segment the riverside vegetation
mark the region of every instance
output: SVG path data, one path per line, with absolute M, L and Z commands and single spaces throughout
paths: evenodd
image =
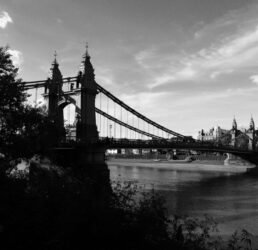
M 217 230 L 217 223 L 211 218 L 206 216 L 202 219 L 175 216 L 169 219 L 167 212 L 164 199 L 156 194 L 154 190 L 148 192 L 141 190 L 133 183 L 112 183 L 112 191 L 102 200 L 103 196 L 96 193 L 94 180 L 83 178 L 70 168 L 66 169 L 55 165 L 45 156 L 46 149 L 52 145 L 59 135 L 54 125 L 47 117 L 43 109 L 34 108 L 26 104 L 26 96 L 19 84 L 21 80 L 16 79 L 18 69 L 13 66 L 7 47 L 0 49 L 0 181 L 0 249 L 45 249 L 131 249 L 146 249 L 150 250 L 171 249 L 187 250 L 202 249 L 227 249 L 231 250 L 244 249 L 252 249 L 251 235 L 245 230 L 235 232 L 227 242 L 218 237 L 211 234 Z

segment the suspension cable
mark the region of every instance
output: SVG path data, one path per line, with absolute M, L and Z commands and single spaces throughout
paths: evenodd
M 155 136 L 157 135 L 150 134 L 144 131 L 138 129 L 121 121 L 118 119 L 117 119 L 110 115 L 95 107 L 95 111 L 100 114 L 106 118 L 115 122 L 126 128 L 127 128 L 138 133 L 141 133 L 149 137 L 155 138 L 158 139 L 162 139 L 162 138 Z
M 35 92 L 35 107 L 37 107 L 37 103 L 38 93 L 38 87 L 36 87 Z
M 116 138 L 116 124 L 114 121 L 114 138 Z M 114 105 L 114 117 L 116 117 L 116 103 L 114 102 L 113 101 Z
M 120 106 L 120 119 L 122 123 L 122 106 Z M 122 138 L 122 127 L 120 124 L 120 138 Z
M 107 125 L 106 123 L 107 127 L 107 138 L 109 135 L 109 121 L 107 118 Z M 107 114 L 109 114 L 109 99 L 107 96 L 106 100 L 107 98 Z
M 102 110 L 102 104 L 101 100 L 102 94 L 100 91 L 99 95 L 100 93 L 100 100 L 99 98 L 100 104 L 100 110 Z M 101 125 L 102 125 L 101 120 L 101 114 L 100 116 L 100 134 L 102 130 L 102 126 Z
M 130 112 L 126 111 L 127 117 L 127 124 L 129 124 L 128 121 L 128 113 Z M 126 137 L 128 138 L 129 137 L 128 134 L 128 128 L 126 131 Z
M 155 127 L 156 127 L 172 135 L 182 138 L 186 137 L 185 136 L 174 131 L 170 130 L 155 122 L 146 117 L 127 105 L 109 92 L 98 84 L 96 82 L 97 88 L 98 90 L 107 96 L 115 102 L 121 106 L 125 109 L 148 123 L 149 123 Z M 24 90 L 26 90 L 34 88 L 37 86 L 40 87 L 44 87 L 46 82 L 44 79 L 43 81 L 23 82 L 21 84 L 24 88 Z M 63 83 L 67 83 L 69 79 L 69 81 L 76 81 L 77 77 L 66 77 L 68 78 L 63 78 Z

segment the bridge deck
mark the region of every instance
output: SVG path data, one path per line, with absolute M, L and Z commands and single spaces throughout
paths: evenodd
M 176 142 L 165 140 L 136 140 L 122 139 L 104 138 L 100 138 L 98 145 L 103 146 L 108 149 L 119 149 L 123 148 L 140 149 L 138 148 L 145 149 L 186 149 L 198 151 L 215 152 L 227 153 L 244 154 L 249 155 L 258 154 L 258 150 L 251 150 L 240 148 L 236 148 L 232 146 L 228 145 L 224 145 L 213 143 L 191 142 Z M 80 146 L 87 145 L 81 142 L 77 142 L 74 140 L 68 140 L 62 146 L 66 147 Z

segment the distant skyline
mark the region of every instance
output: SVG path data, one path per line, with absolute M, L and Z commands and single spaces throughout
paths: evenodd
M 78 72 L 85 49 L 85 43 L 89 42 L 89 51 L 98 83 L 138 111 L 153 120 L 179 133 L 196 136 L 199 130 L 203 129 L 207 130 L 217 125 L 229 129 L 235 116 L 239 126 L 249 126 L 251 114 L 258 125 L 258 1 L 254 0 L 139 0 L 2 0 L 0 4 L 0 46 L 9 45 L 15 63 L 20 69 L 19 76 L 26 81 L 47 79 L 55 51 L 57 51 L 57 57 L 63 76 L 75 76 Z

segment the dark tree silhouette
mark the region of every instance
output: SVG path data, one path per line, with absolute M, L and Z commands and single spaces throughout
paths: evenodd
M 247 149 L 248 149 L 248 145 L 249 139 L 247 135 L 243 133 L 241 133 L 236 139 L 236 145 L 238 148 Z
M 57 132 L 54 125 L 48 118 L 44 110 L 39 108 L 34 108 L 24 102 L 27 100 L 28 95 L 23 91 L 23 87 L 21 83 L 21 79 L 17 79 L 18 68 L 14 66 L 8 47 L 0 47 L 0 152 L 4 153 L 12 158 L 23 157 L 29 157 L 36 153 L 43 151 L 56 140 L 55 139 Z
M 13 64 L 10 53 L 8 51 L 8 47 L 0 47 L 0 147 L 3 147 L 3 145 L 9 144 L 12 137 L 15 136 L 20 125 L 17 119 L 20 113 L 23 111 L 24 107 L 23 103 L 26 99 L 26 94 L 23 93 L 21 83 L 20 85 L 21 80 L 17 79 L 17 75 L 18 69 Z
M 224 145 L 230 145 L 232 138 L 231 134 L 230 133 L 226 133 L 228 134 L 223 135 L 220 140 L 221 144 Z

